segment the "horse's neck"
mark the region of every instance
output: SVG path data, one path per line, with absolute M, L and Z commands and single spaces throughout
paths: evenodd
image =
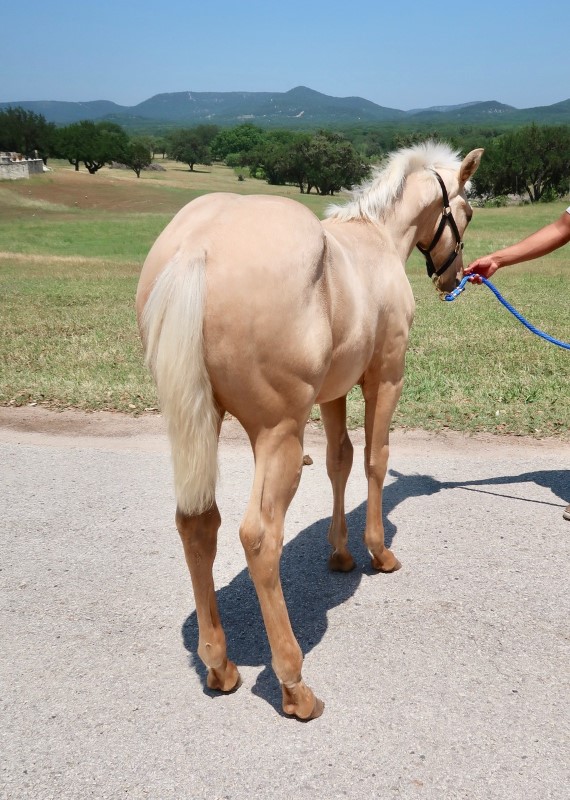
M 420 240 L 431 239 L 430 232 L 433 227 L 435 231 L 435 222 L 440 209 L 440 205 L 429 184 L 422 180 L 422 176 L 413 174 L 408 177 L 402 195 L 395 204 L 392 210 L 384 219 L 384 226 L 388 231 L 404 265 Z

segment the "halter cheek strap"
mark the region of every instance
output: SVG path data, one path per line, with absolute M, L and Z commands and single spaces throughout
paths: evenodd
M 416 248 L 425 256 L 427 272 L 430 279 L 434 274 L 437 277 L 441 276 L 451 265 L 464 245 L 450 207 L 448 194 L 444 183 L 440 175 L 434 171 L 435 176 L 439 182 L 442 192 L 443 206 L 442 217 L 435 234 L 429 246 L 425 249 L 418 244 Z M 456 244 L 454 249 L 443 265 L 437 268 L 433 262 L 431 254 L 439 241 L 447 224 L 450 226 L 454 236 Z

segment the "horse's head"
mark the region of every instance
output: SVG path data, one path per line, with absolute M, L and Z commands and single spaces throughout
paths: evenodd
M 472 216 L 472 211 L 467 199 L 465 191 L 466 184 L 478 168 L 484 149 L 475 149 L 464 158 L 457 172 L 442 168 L 441 173 L 435 170 L 430 170 L 439 184 L 437 199 L 431 206 L 431 210 L 436 214 L 435 224 L 433 220 L 434 213 L 429 215 L 429 224 L 421 234 L 420 240 L 417 245 L 419 250 L 425 256 L 428 275 L 433 281 L 438 291 L 446 293 L 454 289 L 459 283 L 463 274 L 463 235 Z

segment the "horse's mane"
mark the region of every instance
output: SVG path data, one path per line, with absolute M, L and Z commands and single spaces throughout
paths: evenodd
M 351 199 L 341 205 L 330 205 L 326 212 L 327 217 L 341 221 L 361 219 L 378 219 L 390 209 L 401 194 L 407 177 L 412 173 L 422 169 L 441 169 L 448 168 L 458 170 L 461 164 L 460 155 L 447 144 L 433 141 L 426 142 L 407 148 L 403 148 L 388 155 L 384 162 L 375 168 L 371 179 L 351 191 Z

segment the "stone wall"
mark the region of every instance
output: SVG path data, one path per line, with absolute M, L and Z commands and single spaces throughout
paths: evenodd
M 25 178 L 29 178 L 31 174 L 42 174 L 44 171 L 44 165 L 42 159 L 38 158 L 34 159 L 25 159 L 20 157 L 14 153 L 6 153 L 2 152 L 0 155 L 0 180 L 15 180 Z
M 36 159 L 28 159 L 27 163 L 28 163 L 29 174 L 32 175 L 39 174 L 43 174 L 44 170 L 44 164 L 42 158 Z

